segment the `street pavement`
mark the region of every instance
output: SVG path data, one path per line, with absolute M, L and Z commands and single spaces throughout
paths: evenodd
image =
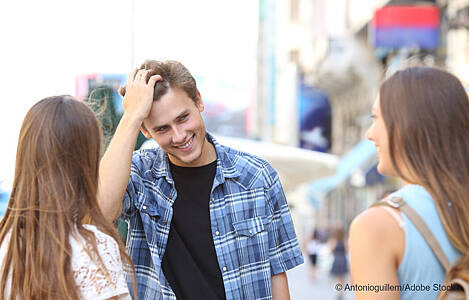
M 307 256 L 304 254 L 305 263 L 287 272 L 290 294 L 292 300 L 314 299 L 315 300 L 333 300 L 337 299 L 337 293 L 334 287 L 336 283 L 329 273 L 330 268 L 332 261 L 332 257 L 329 255 L 319 256 L 318 261 L 318 266 L 315 279 L 312 281 L 310 270 L 311 266 Z M 342 300 L 354 300 L 353 292 L 348 291 L 344 292 Z M 350 283 L 349 277 L 347 278 L 346 283 Z

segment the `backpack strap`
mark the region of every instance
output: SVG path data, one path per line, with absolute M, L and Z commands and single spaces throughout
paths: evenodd
M 401 197 L 388 197 L 373 204 L 369 207 L 374 207 L 379 206 L 386 205 L 399 210 L 405 214 L 418 230 L 421 234 L 435 255 L 446 272 L 450 269 L 450 263 L 447 257 L 440 246 L 440 245 L 424 221 L 413 208 L 406 203 Z

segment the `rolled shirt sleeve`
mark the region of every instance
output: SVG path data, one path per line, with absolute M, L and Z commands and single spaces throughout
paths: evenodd
M 272 276 L 286 271 L 293 268 L 298 265 L 302 264 L 304 260 L 298 242 L 290 212 L 283 189 L 280 182 L 278 175 L 274 169 L 269 166 L 266 180 L 267 182 L 266 197 L 272 212 L 272 222 L 269 227 L 268 231 L 269 239 L 269 251 L 271 271 Z
M 121 216 L 122 219 L 127 220 L 135 213 L 135 205 L 136 199 L 139 193 L 142 194 L 144 193 L 141 170 L 145 166 L 145 162 L 142 156 L 143 151 L 134 151 L 132 159 L 130 174 L 128 184 L 126 190 L 124 194 L 122 211 Z

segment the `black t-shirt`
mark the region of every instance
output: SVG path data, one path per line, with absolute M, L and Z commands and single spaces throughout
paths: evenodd
M 210 195 L 216 170 L 217 160 L 207 165 L 199 167 L 180 167 L 170 163 L 171 172 L 177 192 L 177 197 L 173 205 L 173 213 L 167 245 L 162 261 L 162 268 L 166 278 L 176 295 L 178 300 L 190 300 L 194 299 L 215 300 L 226 299 L 223 281 L 216 255 L 211 229 L 209 206 Z

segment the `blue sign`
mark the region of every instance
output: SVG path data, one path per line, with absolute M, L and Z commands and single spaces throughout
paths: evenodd
M 300 76 L 299 99 L 300 136 L 300 147 L 306 149 L 317 151 L 326 152 L 330 150 L 331 146 L 331 108 L 326 94 L 318 89 L 305 83 L 304 76 Z

